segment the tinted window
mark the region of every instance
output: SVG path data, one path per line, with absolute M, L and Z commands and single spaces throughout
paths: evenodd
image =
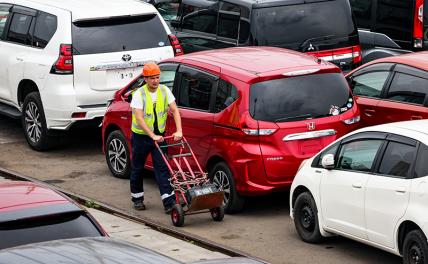
M 286 78 L 267 81 L 253 84 L 250 89 L 250 112 L 254 119 L 275 122 L 284 122 L 336 115 L 344 112 L 351 108 L 353 104 L 352 97 L 347 84 L 342 74 L 336 73 L 318 74 Z
M 181 80 L 179 88 L 179 92 L 178 105 L 180 106 L 192 108 L 202 110 L 209 110 L 209 106 L 210 102 L 211 94 L 214 84 L 214 80 L 211 76 L 201 72 L 185 67 L 181 67 Z
M 214 49 L 226 48 L 234 46 L 232 44 L 206 38 L 196 37 L 180 37 L 180 43 L 184 51 L 184 53 L 189 53 L 197 51 L 201 51 L 205 50 Z
M 219 13 L 218 32 L 218 36 L 228 38 L 237 39 L 238 35 L 239 24 L 240 18 L 240 9 L 238 6 L 227 3 L 223 3 L 221 6 Z
M 33 18 L 32 16 L 24 15 L 25 14 L 14 13 L 11 21 L 10 28 L 8 33 L 7 40 L 18 43 L 25 44 L 30 44 L 30 40 L 31 40 L 29 33 L 30 26 Z
M 379 173 L 389 175 L 403 177 L 407 176 L 414 158 L 416 151 L 416 147 L 403 144 L 395 142 L 389 142 L 381 162 L 379 170 Z
M 33 40 L 33 46 L 43 48 L 46 46 L 56 31 L 57 27 L 57 20 L 56 16 L 44 12 L 40 12 L 35 25 Z
M 156 7 L 159 12 L 164 19 L 165 20 L 167 21 L 176 20 L 179 8 L 179 1 L 177 1 L 173 0 L 175 1 L 162 2 L 156 5 Z
M 341 147 L 340 154 L 339 153 L 337 168 L 340 169 L 360 171 L 370 171 L 374 162 L 377 153 L 383 141 L 381 140 L 363 140 L 359 141 L 355 141 L 345 144 Z
M 74 22 L 72 27 L 73 43 L 74 52 L 77 54 L 90 54 L 116 52 L 122 51 L 143 49 L 160 47 L 170 45 L 167 34 L 160 19 L 157 15 L 146 15 L 142 16 L 123 17 L 99 20 L 95 20 Z
M 183 5 L 183 9 L 182 28 L 185 29 L 203 32 L 207 33 L 216 34 L 217 17 L 217 13 L 215 9 L 211 8 L 201 8 L 189 5 Z
M 415 0 L 378 0 L 376 22 L 376 32 L 383 33 L 387 35 L 393 39 L 411 41 L 412 35 L 412 21 L 413 17 L 412 6 Z
M 2 38 L 6 23 L 8 19 L 10 7 L 10 5 L 8 5 L 0 4 L 0 39 Z
M 373 72 L 354 77 L 353 76 L 351 86 L 354 94 L 357 95 L 380 98 L 381 93 L 384 85 L 390 73 L 386 71 L 384 72 Z
M 220 80 L 219 83 L 217 90 L 216 101 L 215 108 L 216 112 L 220 112 L 234 102 L 238 97 L 238 92 L 235 86 L 223 80 Z
M 426 94 L 428 87 L 428 80 L 418 77 L 410 75 L 400 73 L 396 73 L 393 79 L 389 90 L 387 95 L 387 99 L 396 101 L 412 103 L 417 104 L 423 104 Z
M 372 0 L 350 0 L 350 3 L 352 7 L 353 12 L 356 18 L 356 20 L 358 27 L 369 29 L 371 28 L 371 16 Z
M 87 237 L 102 236 L 98 230 L 94 225 L 85 215 L 68 214 L 66 215 L 58 215 L 54 217 L 50 217 L 37 219 L 32 219 L 25 221 L 20 221 L 4 223 L 0 224 L 0 249 L 26 244 L 52 240 L 81 237 Z
M 352 14 L 348 2 L 339 0 L 340 1 L 327 1 L 274 7 L 255 9 L 252 15 L 254 20 L 252 24 L 255 28 L 256 33 L 257 45 L 282 46 L 285 44 L 289 47 L 296 49 L 309 39 L 319 38 L 325 36 L 330 36 L 339 38 L 357 34 L 356 28 L 352 19 Z M 311 42 L 314 46 L 321 42 L 315 40 Z
M 415 176 L 416 178 L 428 176 L 428 162 L 427 164 L 428 158 L 428 148 L 426 145 L 422 144 L 420 144 L 417 160 L 415 167 Z

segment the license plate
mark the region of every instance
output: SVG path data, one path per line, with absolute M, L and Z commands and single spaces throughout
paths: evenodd
M 141 68 L 137 68 L 117 69 L 107 70 L 107 85 L 108 87 L 117 89 L 118 87 L 122 87 L 138 76 L 141 72 Z

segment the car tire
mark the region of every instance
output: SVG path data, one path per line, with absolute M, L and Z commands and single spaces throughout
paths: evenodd
M 223 205 L 226 213 L 234 213 L 242 210 L 245 202 L 244 198 L 238 194 L 232 173 L 230 169 L 225 162 L 219 162 L 210 170 L 209 177 L 213 184 L 220 190 L 224 191 L 224 198 Z
M 120 130 L 116 130 L 108 135 L 105 145 L 106 149 L 105 154 L 106 161 L 111 172 L 113 176 L 118 177 L 116 178 L 126 179 L 130 178 L 131 168 L 130 152 L 128 144 L 126 138 Z
M 293 209 L 294 215 L 294 221 L 295 227 L 299 235 L 303 241 L 310 243 L 317 243 L 321 242 L 322 238 L 320 231 L 316 204 L 312 196 L 309 192 L 305 192 L 298 195 Z
M 421 230 L 411 230 L 406 236 L 404 240 L 403 247 L 403 264 L 428 264 L 428 247 L 427 238 Z
M 28 143 L 31 148 L 38 151 L 43 151 L 48 149 L 52 146 L 53 140 L 48 134 L 48 128 L 47 130 L 46 120 L 42 103 L 39 92 L 31 92 L 25 97 L 22 108 L 22 115 L 21 120 L 24 131 L 25 136 Z

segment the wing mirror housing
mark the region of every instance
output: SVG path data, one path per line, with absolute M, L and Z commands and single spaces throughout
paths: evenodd
M 324 155 L 321 161 L 321 164 L 323 168 L 330 170 L 334 168 L 335 167 L 335 163 L 334 156 L 333 154 L 327 154 L 325 155 Z

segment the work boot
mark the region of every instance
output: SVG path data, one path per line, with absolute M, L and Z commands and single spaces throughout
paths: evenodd
M 134 209 L 137 210 L 145 210 L 146 208 L 143 201 L 135 201 L 133 204 Z

